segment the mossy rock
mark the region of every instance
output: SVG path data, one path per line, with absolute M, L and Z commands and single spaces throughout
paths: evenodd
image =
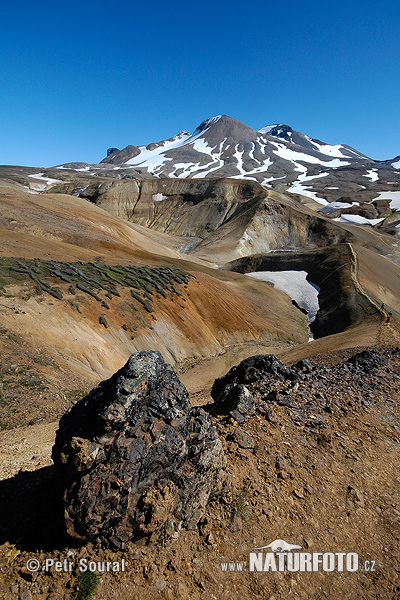
M 61 289 L 58 287 L 51 287 L 51 288 L 46 290 L 47 292 L 47 293 L 60 300 L 64 297 L 63 296 Z
M 73 263 L 62 261 L 16 258 L 0 258 L 0 284 L 4 295 L 4 287 L 16 280 L 19 281 L 29 277 L 35 282 L 38 295 L 44 291 L 58 299 L 62 299 L 63 295 L 61 288 L 47 283 L 44 279 L 51 278 L 57 278 L 64 282 L 69 283 L 68 292 L 74 296 L 77 289 L 89 295 L 101 303 L 104 308 L 108 308 L 108 304 L 94 290 L 104 290 L 106 298 L 111 299 L 115 296 L 122 297 L 117 287 L 129 287 L 133 298 L 143 306 L 148 313 L 153 311 L 152 304 L 153 296 L 168 298 L 169 294 L 181 295 L 176 286 L 185 283 L 185 288 L 189 279 L 192 275 L 182 270 L 169 267 L 154 267 L 127 265 L 109 265 L 101 263 L 77 261 Z
M 108 323 L 104 314 L 102 314 L 99 319 L 99 323 L 105 327 L 106 328 L 108 328 Z

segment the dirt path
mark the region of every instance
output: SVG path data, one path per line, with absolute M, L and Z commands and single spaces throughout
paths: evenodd
M 393 324 L 387 324 L 383 321 L 379 326 L 377 338 L 377 344 L 381 346 L 389 345 L 390 346 L 395 346 L 400 345 L 400 334 L 396 328 Z

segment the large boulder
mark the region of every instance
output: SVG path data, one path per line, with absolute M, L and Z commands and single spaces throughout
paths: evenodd
M 116 548 L 124 548 L 129 540 L 165 534 L 172 535 L 182 527 L 194 528 L 202 516 L 207 502 L 222 493 L 229 483 L 224 452 L 217 434 L 203 409 L 190 407 L 187 392 L 170 365 L 165 364 L 160 353 L 143 351 L 132 355 L 124 367 L 108 380 L 104 381 L 65 413 L 60 422 L 53 451 L 53 459 L 58 471 L 64 502 L 66 534 L 74 540 L 84 542 L 97 539 Z

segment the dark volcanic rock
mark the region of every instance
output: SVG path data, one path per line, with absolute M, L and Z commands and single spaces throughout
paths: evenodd
M 223 396 L 225 392 L 225 389 L 228 384 L 244 384 L 256 382 L 261 380 L 268 374 L 272 375 L 281 380 L 292 380 L 296 379 L 297 375 L 295 371 L 286 365 L 271 353 L 270 355 L 256 355 L 243 360 L 239 365 L 232 367 L 226 375 L 216 380 L 213 385 L 211 395 L 215 401 L 220 402 L 224 400 Z
M 241 425 L 252 412 L 261 409 L 246 385 L 253 387 L 263 382 L 268 378 L 282 382 L 295 380 L 299 376 L 297 372 L 286 365 L 276 357 L 272 355 L 256 355 L 243 360 L 239 365 L 232 367 L 226 375 L 214 381 L 211 393 L 214 402 L 203 408 L 214 415 L 225 415 L 233 417 Z
M 311 373 L 316 370 L 317 367 L 310 360 L 304 359 L 305 360 L 300 360 L 293 365 L 293 368 L 297 370 L 298 372 L 303 374 L 306 375 Z
M 354 355 L 348 360 L 346 364 L 353 371 L 361 371 L 367 373 L 376 369 L 388 366 L 388 361 L 377 352 L 372 350 L 365 350 Z
M 246 449 L 252 449 L 256 446 L 254 440 L 250 434 L 240 428 L 238 428 L 235 432 L 233 437 L 235 441 L 241 448 Z
M 124 367 L 108 380 L 104 381 L 62 416 L 53 449 L 53 459 L 57 467 L 64 497 L 66 534 L 71 538 L 81 542 L 98 539 L 122 549 L 130 539 L 176 531 L 182 525 L 191 529 L 196 526 L 209 499 L 220 494 L 229 483 L 226 468 L 226 460 L 219 437 L 202 409 L 190 407 L 187 392 L 170 365 L 165 364 L 160 353 L 142 351 L 132 355 Z
M 219 396 L 219 401 L 213 404 L 207 405 L 206 410 L 209 410 L 213 414 L 221 414 L 231 416 L 239 423 L 243 423 L 249 414 L 254 411 L 255 403 L 253 396 L 245 386 L 241 384 L 236 385 L 232 384 L 227 384 L 223 389 Z

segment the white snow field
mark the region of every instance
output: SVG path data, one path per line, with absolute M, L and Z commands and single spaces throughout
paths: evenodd
M 43 177 L 44 173 L 37 173 L 39 174 L 34 174 L 28 175 L 29 177 L 43 181 L 47 183 L 47 185 L 50 185 L 52 183 L 61 182 L 62 184 L 62 180 L 45 177 L 44 176 Z
M 390 201 L 390 205 L 391 209 L 400 210 L 400 191 L 391 191 L 393 192 L 387 191 L 389 192 L 382 192 L 373 200 L 389 199 Z
M 377 181 L 379 180 L 379 176 L 377 170 L 378 169 L 372 169 L 368 171 L 367 172 L 367 173 L 363 176 L 368 178 L 373 182 Z
M 44 177 L 44 173 L 39 173 L 35 174 L 27 175 L 31 178 L 35 179 L 38 182 L 30 184 L 30 188 L 35 192 L 41 192 L 46 190 L 48 186 L 54 183 L 62 182 L 62 180 Z
M 314 321 L 319 308 L 318 296 L 320 289 L 317 285 L 311 283 L 306 280 L 307 272 L 303 271 L 287 270 L 289 271 L 263 271 L 247 273 L 247 275 L 260 280 L 272 282 L 276 288 L 284 292 L 302 308 L 306 311 L 310 322 Z
M 347 214 L 343 213 L 340 217 L 332 219 L 334 221 L 351 224 L 356 225 L 367 225 L 372 226 L 377 224 L 384 220 L 384 217 L 376 219 L 368 219 L 359 215 L 353 214 Z

